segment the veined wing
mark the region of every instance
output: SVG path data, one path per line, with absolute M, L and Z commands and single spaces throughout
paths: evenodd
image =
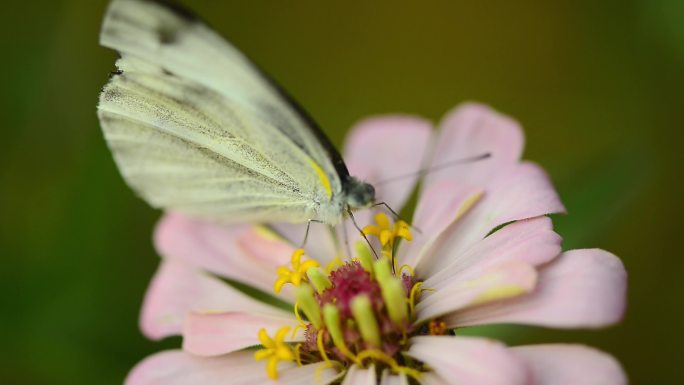
M 307 156 L 277 129 L 268 139 L 278 143 L 263 144 L 263 140 L 254 140 L 248 144 L 244 138 L 233 136 L 222 127 L 229 121 L 234 127 L 257 126 L 264 123 L 235 107 L 226 109 L 220 96 L 202 87 L 167 74 L 154 74 L 137 71 L 127 71 L 113 77 L 102 93 L 98 112 L 105 135 L 123 176 L 134 189 L 154 207 L 169 208 L 228 221 L 263 220 L 272 219 L 274 215 L 280 220 L 306 220 L 312 216 L 312 203 L 322 195 L 316 188 L 315 174 Z M 271 148 L 280 148 L 283 153 L 278 158 L 282 163 L 276 164 L 268 156 Z M 121 66 L 131 69 L 132 65 L 128 63 Z
M 232 220 L 280 220 L 299 221 L 315 218 L 312 207 L 330 200 L 342 187 L 325 142 L 321 143 L 316 133 L 259 73 L 242 54 L 201 23 L 172 9 L 154 2 L 137 0 L 115 0 L 111 4 L 104 22 L 101 38 L 103 44 L 119 51 L 122 57 L 117 63 L 120 73 L 114 76 L 101 95 L 99 113 L 103 129 L 124 177 L 151 205 Z

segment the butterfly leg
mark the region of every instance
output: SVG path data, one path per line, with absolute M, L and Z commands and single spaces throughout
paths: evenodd
M 345 250 L 347 253 L 347 255 L 350 259 L 352 255 L 349 240 L 349 236 L 347 228 L 345 223 L 342 223 L 342 227 L 344 238 Z
M 383 206 L 394 216 L 395 220 L 403 220 L 400 215 L 385 202 L 380 202 L 373 204 L 371 207 Z M 418 233 L 422 235 L 422 231 L 418 228 L 410 224 L 409 225 L 410 227 Z M 409 222 L 407 221 L 403 221 L 407 223 Z
M 367 237 L 365 233 L 363 231 L 358 225 L 355 219 L 351 210 L 352 209 L 347 209 L 348 214 L 350 217 L 354 226 L 359 232 L 362 236 L 370 248 L 374 255 L 376 259 L 380 259 L 377 253 L 373 247 L 370 241 Z
M 312 222 L 320 223 L 324 223 L 322 221 L 313 219 L 309 219 L 307 223 L 307 225 L 304 238 L 300 246 L 301 249 L 304 249 L 308 239 L 310 228 Z

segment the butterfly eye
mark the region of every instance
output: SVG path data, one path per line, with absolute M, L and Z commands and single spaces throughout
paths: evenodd
M 368 183 L 362 182 L 354 178 L 350 178 L 346 186 L 347 190 L 347 195 L 346 202 L 349 207 L 354 209 L 370 207 L 375 202 L 375 188 Z

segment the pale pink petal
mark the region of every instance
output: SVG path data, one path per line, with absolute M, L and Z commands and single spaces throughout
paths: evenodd
M 359 227 L 357 228 L 351 218 L 345 219 L 341 224 L 337 226 L 336 231 L 337 236 L 340 241 L 341 250 L 343 255 L 351 255 L 352 257 L 356 256 L 356 244 L 360 242 L 367 246 L 368 242 L 363 237 L 361 230 L 368 225 L 375 225 L 374 215 L 378 212 L 379 209 L 365 209 L 357 211 L 353 213 L 354 219 Z M 375 237 L 367 237 L 373 246 L 374 250 L 379 250 L 380 246 Z
M 487 153 L 491 156 L 487 159 L 459 165 L 450 166 L 428 174 L 425 179 L 425 188 L 441 180 L 449 179 L 456 180 L 474 186 L 486 187 L 493 175 L 519 160 L 524 146 L 524 136 L 519 124 L 510 118 L 501 114 L 486 106 L 473 103 L 467 103 L 459 106 L 447 114 L 440 124 L 440 130 L 435 145 L 430 165 L 432 167 L 446 165 L 458 160 Z
M 444 268 L 450 263 L 453 256 L 457 255 L 483 238 L 496 227 L 513 221 L 532 218 L 551 213 L 563 212 L 564 208 L 546 174 L 540 167 L 532 163 L 525 162 L 510 166 L 508 170 L 503 170 L 490 182 L 481 198 L 468 213 L 442 233 L 440 238 L 441 242 L 438 247 L 420 260 L 416 266 L 424 276 L 429 276 Z
M 461 326 L 497 323 L 518 323 L 563 328 L 597 328 L 612 324 L 621 320 L 626 304 L 626 272 L 622 263 L 617 257 L 605 251 L 597 249 L 569 250 L 541 269 L 537 286 L 531 294 L 494 304 L 468 309 L 451 314 L 444 319 L 449 326 Z
M 525 262 L 533 266 L 538 266 L 548 262 L 559 255 L 561 251 L 561 237 L 554 232 L 550 218 L 546 217 L 538 217 L 531 219 L 518 221 L 504 227 L 493 234 L 476 243 L 461 254 L 450 258 L 451 263 L 443 269 L 428 278 L 424 282 L 424 286 L 434 289 L 438 289 L 451 282 L 465 279 L 491 267 L 492 265 L 513 260 Z
M 537 281 L 537 273 L 534 267 L 526 263 L 518 261 L 508 261 L 492 266 L 487 270 L 481 271 L 479 275 L 468 279 L 457 280 L 433 292 L 427 291 L 422 294 L 425 298 L 421 299 L 416 308 L 418 322 L 424 321 L 466 308 L 506 298 L 516 297 L 532 291 Z
M 265 329 L 269 336 L 273 336 L 281 327 L 290 327 L 290 333 L 286 336 L 286 341 L 301 341 L 303 337 L 303 330 L 296 327 L 299 323 L 291 313 L 279 311 L 280 315 L 273 312 L 260 314 L 259 313 L 231 312 L 211 314 L 191 313 L 187 316 L 183 332 L 183 349 L 190 353 L 202 356 L 210 356 L 223 354 L 259 344 L 258 333 L 261 328 Z M 297 331 L 293 336 L 292 331 Z
M 407 354 L 426 363 L 441 379 L 449 379 L 449 383 L 464 385 L 526 385 L 528 378 L 527 371 L 521 360 L 514 356 L 505 346 L 498 342 L 482 338 L 447 336 L 423 336 L 410 339 L 411 346 Z
M 458 194 L 465 189 L 482 189 L 483 195 L 468 213 L 440 233 L 432 234 L 432 238 L 439 236 L 434 249 L 427 253 L 414 251 L 412 257 L 424 276 L 429 276 L 441 270 L 450 263 L 450 259 L 484 237 L 496 227 L 509 222 L 564 211 L 564 208 L 544 171 L 533 163 L 518 163 L 523 147 L 523 134 L 517 123 L 485 106 L 473 104 L 467 104 L 458 108 L 444 119 L 441 132 L 438 138 L 431 166 L 439 166 L 454 160 L 489 152 L 491 157 L 484 160 L 445 168 L 439 171 L 429 173 L 424 184 L 424 196 L 435 186 L 448 181 L 462 186 L 454 189 Z M 434 197 L 420 196 L 419 205 L 423 204 L 422 199 L 433 201 Z
M 463 215 L 478 201 L 482 194 L 481 190 L 455 180 L 444 180 L 432 185 L 423 192 L 417 205 L 412 224 L 417 230 L 413 231 L 413 241 L 402 243 L 398 251 L 398 258 L 401 263 L 415 266 L 426 251 L 438 238 L 446 228 Z
M 363 369 L 353 364 L 349 369 L 341 385 L 377 385 L 376 378 L 375 369 L 372 365 L 367 369 Z
M 248 225 L 235 225 L 223 226 L 213 223 L 187 217 L 180 214 L 171 213 L 164 216 L 157 226 L 155 234 L 155 244 L 159 253 L 166 258 L 180 260 L 220 275 L 258 288 L 268 293 L 272 292 L 278 266 L 289 264 L 294 247 L 261 227 Z M 289 288 L 282 293 L 292 299 Z
M 384 202 L 397 212 L 402 208 L 418 180 L 419 175 L 432 133 L 432 127 L 430 123 L 418 117 L 406 116 L 383 116 L 365 119 L 353 127 L 345 143 L 344 159 L 352 176 L 372 184 L 376 190 L 376 203 Z M 356 242 L 361 239 L 360 233 L 351 220 L 345 220 L 337 229 L 337 235 L 343 252 L 354 251 Z M 380 211 L 389 213 L 383 206 L 371 209 L 360 209 L 353 214 L 358 226 L 362 228 L 372 223 L 374 213 Z M 414 174 L 388 183 L 378 183 L 388 179 L 407 174 Z
M 196 357 L 182 351 L 177 350 L 158 353 L 147 358 L 138 364 L 129 374 L 124 385 L 188 385 L 192 384 L 211 385 L 248 385 L 276 383 L 280 385 L 317 384 L 329 384 L 336 376 L 336 372 L 331 369 L 319 369 L 320 364 L 314 364 L 297 367 L 293 364 L 280 364 L 278 383 L 267 377 L 264 362 L 255 361 L 253 352 L 246 351 L 233 353 L 219 357 Z
M 402 374 L 393 374 L 387 369 L 383 371 L 380 383 L 380 385 L 409 385 L 409 383 L 406 375 Z
M 418 117 L 406 116 L 382 116 L 363 120 L 354 126 L 347 137 L 344 149 L 344 159 L 351 175 L 375 185 L 376 191 L 377 202 L 385 202 L 398 212 L 402 207 L 416 184 L 423 161 L 432 133 L 432 127 L 429 122 Z M 377 183 L 394 177 L 411 173 L 416 173 L 412 176 L 385 183 Z
M 337 256 L 337 252 L 334 239 L 333 234 L 329 225 L 323 223 L 311 222 L 309 229 L 309 234 L 304 247 L 307 256 L 316 260 L 323 265 L 325 265 Z M 287 239 L 292 244 L 298 247 L 302 246 L 307 228 L 307 224 L 299 224 L 279 223 L 271 225 L 275 231 Z
M 420 379 L 420 384 L 423 385 L 449 385 L 450 383 L 445 380 L 437 375 L 436 373 L 432 372 L 426 372 L 428 373 L 423 373 Z M 454 384 L 458 384 L 457 382 Z
M 557 344 L 549 344 L 547 345 L 523 346 L 512 348 L 511 352 L 525 362 L 530 370 L 533 381 L 530 385 L 627 385 L 626 375 L 618 362 L 611 356 L 605 353 L 583 345 Z
M 180 334 L 185 316 L 189 311 L 235 311 L 272 312 L 271 307 L 253 299 L 213 277 L 181 261 L 173 260 L 163 261 L 151 282 L 146 294 L 142 309 L 140 321 L 141 329 L 146 336 L 152 339 L 160 339 L 170 335 Z

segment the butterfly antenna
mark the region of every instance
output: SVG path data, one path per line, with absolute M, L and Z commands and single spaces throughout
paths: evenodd
M 380 259 L 377 253 L 373 247 L 370 241 L 367 237 L 366 235 L 358 225 L 353 215 L 352 211 L 348 207 L 347 211 L 351 219 L 353 224 L 365 240 L 373 253 L 376 259 Z
M 460 164 L 469 163 L 486 159 L 491 157 L 491 153 L 485 153 L 476 156 L 468 157 L 454 160 L 438 165 L 423 169 L 413 172 L 405 174 L 397 175 L 381 181 L 374 183 L 374 185 L 380 185 L 418 175 L 420 176 L 429 173 L 437 171 Z

